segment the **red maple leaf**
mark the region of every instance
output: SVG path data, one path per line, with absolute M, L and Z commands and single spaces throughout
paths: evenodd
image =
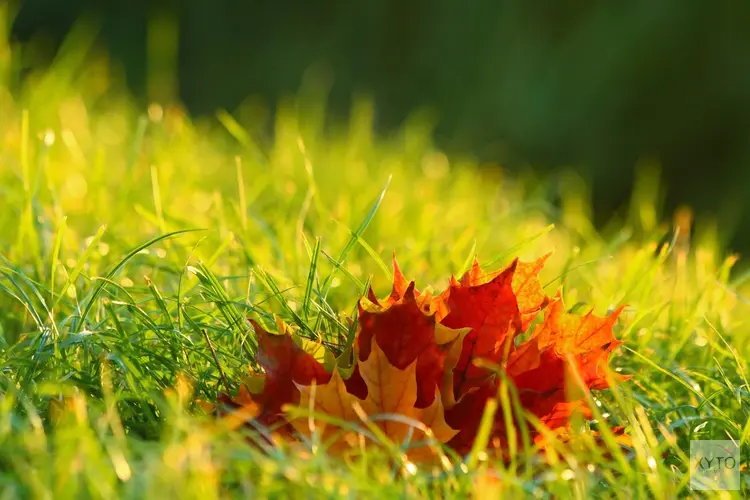
M 265 425 L 269 426 L 283 419 L 282 406 L 298 403 L 300 394 L 296 384 L 309 385 L 313 383 L 324 383 L 329 381 L 331 376 L 313 356 L 305 351 L 294 341 L 286 325 L 279 323 L 280 334 L 273 334 L 267 331 L 255 320 L 249 319 L 258 340 L 258 349 L 257 360 L 263 369 L 263 374 L 253 374 L 256 383 L 242 385 L 239 395 L 234 398 L 234 406 L 247 407 L 252 405 L 256 408 L 248 413 Z M 246 385 L 262 385 L 262 391 L 255 393 L 249 391 Z M 225 396 L 222 401 L 228 402 Z
M 367 360 L 370 354 L 373 338 L 380 345 L 388 361 L 398 369 L 403 369 L 417 360 L 416 373 L 418 382 L 416 408 L 425 408 L 432 404 L 436 391 L 442 386 L 446 355 L 462 332 L 453 330 L 437 323 L 435 315 L 426 313 L 419 304 L 413 281 L 403 289 L 394 284 L 394 291 L 382 304 L 376 299 L 369 299 L 370 305 L 360 300 L 359 307 L 359 328 L 355 346 L 358 354 L 357 358 L 360 363 Z M 358 367 L 354 371 L 346 385 L 352 393 L 362 398 L 367 394 Z M 396 283 L 404 279 L 394 261 Z
M 450 287 L 440 296 L 439 305 L 435 306 L 445 316 L 440 322 L 452 328 L 470 327 L 471 331 L 465 338 L 461 357 L 454 371 L 454 394 L 457 399 L 468 390 L 481 384 L 488 375 L 487 371 L 474 365 L 473 360 L 480 358 L 496 363 L 503 361 L 510 353 L 515 336 L 525 330 L 548 300 L 539 283 L 537 276 L 548 256 L 544 256 L 533 263 L 523 263 L 516 260 L 500 272 L 489 274 L 484 273 L 476 261 L 470 270 L 458 281 L 451 279 Z

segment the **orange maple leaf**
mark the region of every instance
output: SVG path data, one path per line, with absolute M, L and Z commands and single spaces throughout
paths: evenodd
M 609 386 L 604 375 L 609 354 L 622 343 L 615 339 L 612 329 L 624 306 L 620 307 L 608 316 L 603 318 L 596 316 L 591 312 L 583 316 L 565 313 L 562 298 L 556 297 L 546 310 L 544 322 L 537 326 L 531 338 L 512 353 L 507 363 L 507 371 L 519 391 L 531 391 L 541 393 L 564 389 L 566 377 L 570 375 L 571 361 L 587 387 L 594 389 L 603 389 Z
M 414 430 L 415 426 L 394 416 L 404 417 L 422 425 L 415 429 L 434 438 L 441 443 L 449 441 L 457 432 L 445 422 L 444 411 L 439 392 L 436 388 L 432 402 L 428 407 L 416 408 L 418 385 L 416 359 L 402 369 L 392 364 L 376 338 L 372 341 L 369 356 L 358 364 L 362 378 L 367 388 L 367 397 L 362 399 L 349 392 L 343 379 L 336 369 L 328 383 L 310 386 L 298 386 L 302 395 L 301 406 L 311 408 L 318 412 L 346 421 L 358 422 L 364 414 L 368 417 L 381 417 L 375 422 L 390 440 L 398 445 L 402 444 Z M 312 427 L 307 418 L 297 418 L 290 423 L 301 433 L 309 436 L 313 432 L 318 431 L 325 441 L 341 430 L 320 421 Z M 413 437 L 419 439 L 418 434 Z

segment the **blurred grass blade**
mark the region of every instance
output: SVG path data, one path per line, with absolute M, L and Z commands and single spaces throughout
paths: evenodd
M 75 266 L 69 276 L 60 292 L 57 296 L 53 303 L 52 308 L 54 310 L 71 285 L 74 284 L 86 264 L 89 260 L 94 250 L 98 245 L 107 228 L 106 225 L 102 225 L 92 239 L 90 243 L 86 248 L 83 253 L 78 259 Z
M 493 258 L 482 267 L 488 268 L 512 255 L 525 246 L 534 241 L 540 238 L 554 229 L 555 224 L 549 224 L 540 232 L 524 240 L 502 252 Z
M 131 259 L 143 250 L 159 242 L 172 237 L 188 233 L 202 231 L 202 229 L 187 229 L 176 231 L 151 239 L 128 252 L 109 272 L 105 277 L 108 280 L 112 279 Z M 76 333 L 80 332 L 90 311 L 93 307 L 99 295 L 108 282 L 105 281 L 99 281 L 84 308 L 79 321 L 75 322 L 71 327 L 71 332 Z
M 361 224 L 352 234 L 352 236 L 337 260 L 333 270 L 328 276 L 324 282 L 322 288 L 322 296 L 327 297 L 334 277 L 337 271 L 341 269 L 349 253 L 357 243 L 359 239 L 365 231 L 374 217 L 385 195 L 392 178 L 390 175 L 385 185 L 382 189 L 367 215 Z

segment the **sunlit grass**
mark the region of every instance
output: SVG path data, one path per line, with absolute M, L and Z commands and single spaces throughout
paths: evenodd
M 689 439 L 738 439 L 746 452 L 748 434 L 748 301 L 741 294 L 747 280 L 729 275 L 735 258 L 725 258 L 710 229 L 688 237 L 683 232 L 660 247 L 671 218 L 659 212 L 659 191 L 646 167 L 630 211 L 600 234 L 592 226 L 584 183 L 571 174 L 559 180 L 505 175 L 501 170 L 446 156 L 431 144 L 429 126 L 416 117 L 389 137 L 372 134 L 373 104 L 365 100 L 356 103 L 346 126 L 324 128 L 319 103 L 294 100 L 281 103 L 271 135 L 222 111 L 215 120 L 193 121 L 179 106 L 163 104 L 140 107 L 129 100 L 103 58 L 83 58 L 73 49 L 89 42 L 91 35 L 82 29 L 50 70 L 31 74 L 19 87 L 17 51 L 3 47 L 0 93 L 0 352 L 0 490 L 11 497 L 183 497 L 412 496 L 521 495 L 565 497 L 668 498 L 687 492 Z M 611 364 L 633 379 L 594 396 L 597 422 L 582 423 L 575 447 L 551 447 L 544 463 L 523 448 L 506 464 L 492 459 L 480 446 L 466 458 L 449 454 L 435 467 L 398 466 L 390 455 L 374 451 L 356 459 L 340 460 L 303 444 L 272 448 L 253 445 L 243 431 L 230 431 L 203 415 L 196 400 L 214 401 L 223 384 L 212 350 L 233 390 L 254 360 L 256 342 L 244 319 L 278 314 L 307 337 L 341 350 L 352 340 L 351 318 L 356 300 L 370 282 L 381 295 L 390 287 L 390 258 L 394 251 L 407 276 L 438 290 L 467 267 L 474 255 L 498 268 L 515 256 L 532 259 L 555 249 L 541 278 L 550 294 L 562 285 L 566 304 L 576 310 L 594 307 L 599 314 L 628 303 L 616 335 L 625 341 Z M 611 445 L 607 423 L 626 426 L 634 448 L 602 450 L 588 430 L 595 427 Z

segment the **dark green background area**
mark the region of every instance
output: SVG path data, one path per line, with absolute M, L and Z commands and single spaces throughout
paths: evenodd
M 333 112 L 344 115 L 354 92 L 366 92 L 376 99 L 378 128 L 387 133 L 412 111 L 425 105 L 436 112 L 438 142 L 450 152 L 474 155 L 485 161 L 498 161 L 512 168 L 529 164 L 544 171 L 574 166 L 592 185 L 598 222 L 604 221 L 628 199 L 637 162 L 646 157 L 660 162 L 668 190 L 667 209 L 686 202 L 702 213 L 717 215 L 734 235 L 734 248 L 750 249 L 750 213 L 745 202 L 750 192 L 750 1 L 635 0 L 623 1 L 433 0 L 292 1 L 190 0 L 176 2 L 68 0 L 29 0 L 21 4 L 14 28 L 15 37 L 24 40 L 44 35 L 53 47 L 82 13 L 94 13 L 99 22 L 102 47 L 125 66 L 131 89 L 144 96 L 147 66 L 147 23 L 158 13 L 168 12 L 179 25 L 178 69 L 180 98 L 197 114 L 211 114 L 218 108 L 233 109 L 249 95 L 258 95 L 270 102 L 299 89 L 304 74 L 313 63 L 331 77 L 330 105 Z

